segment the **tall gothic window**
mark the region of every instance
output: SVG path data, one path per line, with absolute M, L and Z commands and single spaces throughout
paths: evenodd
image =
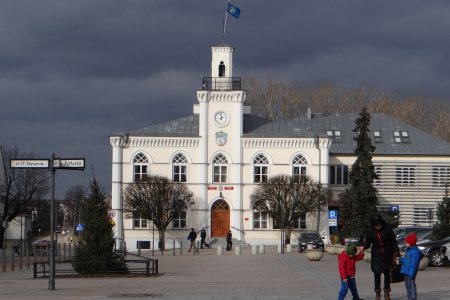
M 213 160 L 213 182 L 216 183 L 223 183 L 227 182 L 227 168 L 228 162 L 226 158 L 223 154 L 217 154 Z
M 292 162 L 293 167 L 292 170 L 292 176 L 294 177 L 307 175 L 307 161 L 305 157 L 301 155 L 296 155 L 298 156 L 295 156 Z
M 134 158 L 133 162 L 134 172 L 134 182 L 138 181 L 143 180 L 148 177 L 148 166 L 149 162 L 147 157 L 142 153 L 138 153 Z
M 259 154 L 254 160 L 253 162 L 254 166 L 254 182 L 257 183 L 263 183 L 268 181 L 268 167 L 269 163 L 267 158 L 262 154 Z
M 172 168 L 173 178 L 173 182 L 187 182 L 187 164 L 188 162 L 186 158 L 183 154 L 179 153 L 174 156 L 174 157 L 172 161 L 173 166 Z

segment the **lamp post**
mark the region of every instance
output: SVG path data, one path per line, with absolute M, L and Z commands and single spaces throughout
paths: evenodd
M 55 290 L 55 244 L 54 246 L 55 240 L 54 241 L 55 236 L 54 219 L 55 219 L 54 214 L 54 207 L 55 185 L 55 176 L 56 170 L 54 166 L 55 154 L 52 154 L 51 161 L 51 200 L 50 223 L 50 246 L 49 253 L 50 251 L 49 264 L 49 290 Z
M 281 254 L 284 254 L 285 240 L 285 234 L 284 217 L 284 209 L 285 208 L 281 207 L 281 222 L 280 226 L 281 234 L 280 232 L 281 240 Z
M 321 187 L 321 155 L 320 142 L 319 135 L 316 135 L 314 142 L 315 146 L 318 151 L 319 157 L 319 170 L 318 174 L 319 178 L 319 187 Z M 320 230 L 320 205 L 318 208 L 317 231 L 319 232 Z M 319 192 L 319 197 L 320 197 L 320 193 Z M 318 191 L 321 192 L 320 190 Z
M 152 252 L 152 256 L 154 256 L 154 250 L 155 246 L 154 241 L 155 236 L 155 232 L 154 228 L 155 230 L 154 221 L 154 214 L 152 210 L 152 245 L 153 243 Z

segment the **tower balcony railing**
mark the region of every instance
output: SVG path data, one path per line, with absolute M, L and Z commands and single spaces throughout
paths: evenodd
M 202 89 L 205 90 L 219 90 L 224 91 L 237 90 L 241 90 L 241 78 L 239 77 L 203 77 Z

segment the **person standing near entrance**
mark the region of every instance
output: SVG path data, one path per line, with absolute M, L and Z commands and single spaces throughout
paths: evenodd
M 231 230 L 229 230 L 226 237 L 227 246 L 226 249 L 228 251 L 232 249 L 232 235 Z
M 191 252 L 192 248 L 194 248 L 194 253 L 197 252 L 197 247 L 196 249 L 195 241 L 197 237 L 197 233 L 195 232 L 194 228 L 191 228 L 191 230 L 189 234 L 187 239 L 191 242 L 190 247 L 188 251 L 189 252 Z
M 200 232 L 201 242 L 201 244 L 200 249 L 204 249 L 204 245 L 205 247 L 210 249 L 211 248 L 210 245 L 205 242 L 206 236 L 206 231 L 203 227 Z

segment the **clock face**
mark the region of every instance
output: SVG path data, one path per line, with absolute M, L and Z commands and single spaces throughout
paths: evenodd
M 229 121 L 229 117 L 228 116 L 225 112 L 220 111 L 216 113 L 214 117 L 214 121 L 215 121 L 217 125 L 222 126 L 223 126 L 227 125 Z

